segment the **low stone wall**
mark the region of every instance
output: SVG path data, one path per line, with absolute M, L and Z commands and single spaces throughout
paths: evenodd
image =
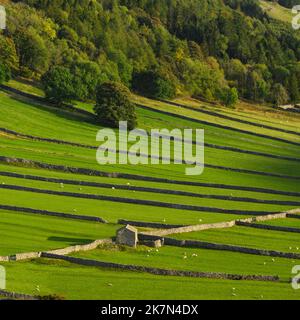
M 167 228 L 161 226 L 167 226 L 165 225 L 150 223 L 141 223 L 137 222 L 138 226 L 143 227 L 154 228 L 158 228 L 163 230 L 157 230 L 142 232 L 142 234 L 152 235 L 157 236 L 164 236 L 173 234 L 186 233 L 198 231 L 202 231 L 210 229 L 230 228 L 236 225 L 249 224 L 250 226 L 253 222 L 264 221 L 275 219 L 281 219 L 286 218 L 287 213 L 279 213 L 275 214 L 270 214 L 262 216 L 253 217 L 245 219 L 239 220 L 235 220 L 227 222 L 223 222 L 210 224 L 204 224 L 185 226 L 174 227 L 170 224 Z M 128 220 L 126 224 L 131 224 Z M 119 221 L 119 223 L 123 221 Z
M 241 130 L 239 129 L 213 123 L 205 122 L 207 121 L 198 120 L 179 115 L 163 111 L 157 110 L 152 108 L 137 104 L 139 107 L 153 110 L 159 113 L 168 114 L 174 116 L 179 117 L 190 120 L 196 122 L 209 124 L 216 127 L 219 127 L 248 134 L 257 136 L 261 136 L 275 140 L 283 141 L 285 142 L 292 143 L 288 140 L 283 139 L 279 138 L 271 137 L 267 135 L 260 134 L 250 131 Z M 2 84 L 1 83 L 0 88 L 1 88 L 9 92 L 17 94 L 44 104 L 46 104 L 52 107 L 56 105 L 52 103 L 47 100 L 43 97 L 38 96 L 28 93 L 22 91 Z M 79 113 L 84 115 L 89 116 L 94 118 L 94 114 L 88 111 L 81 109 L 75 107 L 69 104 L 64 104 L 63 107 L 68 110 Z M 297 144 L 295 141 L 293 144 Z M 287 132 L 290 133 L 295 133 L 293 132 Z M 189 107 L 185 106 L 183 106 L 187 108 Z M 181 107 L 183 107 L 182 104 Z
M 240 173 L 256 175 L 271 177 L 281 178 L 286 179 L 296 180 L 300 180 L 300 176 L 293 176 L 282 174 L 267 172 L 260 171 L 254 170 L 242 169 L 229 167 L 219 166 L 220 165 L 205 164 L 205 167 L 215 169 L 228 171 Z
M 266 153 L 247 150 L 243 150 L 243 149 L 225 146 L 221 146 L 205 143 L 206 147 L 214 148 L 219 149 L 242 153 L 274 158 L 287 160 L 294 161 L 300 161 L 300 159 L 297 158 L 278 155 L 268 154 Z M 47 105 L 53 107 L 57 107 L 56 106 L 44 98 L 29 93 L 23 92 L 17 89 L 8 86 L 2 85 L 0 87 L 5 90 L 25 97 Z M 77 108 L 69 104 L 64 104 L 62 107 L 66 110 L 79 113 L 89 117 L 93 119 L 96 118 L 94 114 L 88 111 Z M 41 139 L 44 141 L 59 143 L 82 146 L 75 143 L 63 142 L 58 140 L 52 139 L 45 139 L 31 136 L 27 135 L 21 135 L 28 138 Z M 237 130 L 241 130 L 235 128 L 222 126 L 225 128 L 236 131 Z M 190 107 L 181 105 L 183 107 L 189 109 L 194 109 Z M 146 106 L 138 105 L 143 108 L 151 108 Z M 249 130 L 249 134 L 253 134 L 257 135 L 257 133 L 251 132 Z M 209 111 L 195 110 L 201 112 L 211 112 Z M 267 136 L 266 137 L 272 139 L 275 137 Z M 210 124 L 216 127 L 216 124 L 212 123 Z M 280 131 L 284 131 L 284 129 L 276 129 Z M 235 120 L 236 121 L 246 121 L 244 120 Z M 300 134 L 294 132 L 292 133 L 300 135 Z M 176 102 L 175 105 L 180 106 Z M 217 115 L 221 117 L 225 115 Z M 288 142 L 288 140 L 282 140 Z M 279 138 L 275 138 L 278 139 L 283 139 Z M 13 133 L 13 131 L 10 132 Z
M 41 255 L 41 253 L 39 252 L 33 252 L 29 253 L 21 253 L 13 255 L 9 257 L 9 261 L 20 261 L 25 260 L 36 259 L 40 257 Z
M 120 219 L 118 220 L 118 224 L 125 225 L 129 225 L 137 227 L 141 227 L 159 229 L 169 229 L 186 227 L 186 225 L 175 225 L 159 223 L 149 222 L 136 221 Z
M 300 215 L 298 214 L 287 214 L 287 218 L 289 218 L 300 219 Z
M 300 228 L 287 227 L 281 226 L 270 225 L 260 224 L 251 223 L 239 221 L 237 221 L 236 225 L 241 226 L 255 228 L 260 229 L 277 231 L 286 232 L 296 233 L 300 233 Z
M 23 138 L 32 140 L 52 143 L 84 148 L 95 150 L 99 149 L 98 147 L 90 145 L 57 139 L 47 138 L 25 134 L 8 129 L 4 128 L 0 128 L 0 132 L 3 132 L 7 134 Z M 205 147 L 207 147 L 215 149 L 228 151 L 259 156 L 284 160 L 300 162 L 300 158 L 276 155 L 265 153 L 253 151 L 232 147 L 217 145 L 213 144 L 205 143 Z M 196 144 L 196 142 L 192 140 L 191 144 Z M 116 153 L 120 153 L 119 149 Z M 150 156 L 144 155 L 146 158 Z M 223 166 L 218 168 L 224 168 Z M 161 156 L 159 159 L 162 160 Z M 186 164 L 190 164 L 185 162 L 184 162 Z
M 168 203 L 157 201 L 127 198 L 111 196 L 90 194 L 67 192 L 34 188 L 14 185 L 0 184 L 0 189 L 4 189 L 22 191 L 37 193 L 70 197 L 87 199 L 102 200 L 123 203 L 142 205 L 159 207 L 175 209 L 179 210 L 196 211 L 215 213 L 231 214 L 240 215 L 267 215 L 273 213 L 268 211 L 261 211 L 239 210 L 232 210 L 220 208 L 199 206 L 172 203 Z
M 23 294 L 14 292 L 10 292 L 5 290 L 0 290 L 0 296 L 3 297 L 10 299 L 25 300 L 38 300 L 37 298 L 31 295 Z
M 93 242 L 88 244 L 82 245 L 77 245 L 61 249 L 53 250 L 46 252 L 50 254 L 65 255 L 81 251 L 86 251 L 93 250 L 100 246 L 100 245 L 111 244 L 113 243 L 112 239 L 99 239 L 101 240 L 96 240 Z
M 4 128 L 0 128 L 0 132 L 2 132 L 19 137 L 33 140 L 38 141 L 53 143 L 67 145 L 78 147 L 80 147 L 90 149 L 97 149 L 97 147 L 84 144 L 77 143 L 61 140 L 48 138 L 44 138 L 30 135 L 24 134 L 11 130 Z
M 289 211 L 288 212 L 278 213 L 266 215 L 259 216 L 245 219 L 239 220 L 236 221 L 248 222 L 252 223 L 253 222 L 259 222 L 271 220 L 278 219 L 282 219 L 286 218 L 287 215 Z
M 105 262 L 94 260 L 78 258 L 61 255 L 46 253 L 42 253 L 42 258 L 57 259 L 62 260 L 81 265 L 87 266 L 107 268 L 118 269 L 139 272 L 144 272 L 156 275 L 169 276 L 176 276 L 187 277 L 202 278 L 219 279 L 238 280 L 271 281 L 279 281 L 279 276 L 251 275 L 243 275 L 220 273 L 198 272 L 189 271 L 171 270 L 155 268 L 142 266 L 132 265 L 127 265 L 115 263 Z
M 14 206 L 0 205 L 0 209 L 9 211 L 13 211 L 26 213 L 44 215 L 58 217 L 70 219 L 80 220 L 96 222 L 103 223 L 107 223 L 107 221 L 99 217 L 80 215 L 71 214 L 65 213 L 55 212 L 44 210 L 43 210 L 28 208 Z
M 289 214 L 300 214 L 300 208 L 295 208 L 297 209 L 293 209 L 286 212 Z
M 250 248 L 232 245 L 221 244 L 189 240 L 180 240 L 169 238 L 164 238 L 164 243 L 165 245 L 181 247 L 200 248 L 205 249 L 216 250 L 236 252 L 255 255 L 267 256 L 274 257 L 278 257 L 292 259 L 300 259 L 300 254 L 296 253 L 289 253 L 271 250 L 257 249 Z
M 158 101 L 165 102 L 165 103 L 180 107 L 185 109 L 194 111 L 200 113 L 206 114 L 229 120 L 233 120 L 233 121 L 245 124 L 249 124 L 250 125 L 273 130 L 277 131 L 296 135 L 300 136 L 300 133 L 296 131 L 289 130 L 271 126 L 262 124 L 258 124 L 250 121 L 237 118 L 220 113 L 205 109 L 201 108 L 202 109 L 192 107 L 178 103 L 171 101 L 167 101 L 162 99 L 158 99 Z M 211 103 L 213 102 L 205 101 Z
M 266 138 L 272 140 L 279 141 L 298 146 L 300 146 L 300 143 L 299 143 L 281 138 L 277 137 L 270 136 L 265 134 L 255 132 L 236 128 L 229 126 L 224 125 L 210 122 L 204 120 L 196 119 L 182 115 L 166 111 L 159 110 L 151 107 L 139 104 L 135 104 L 139 107 L 146 110 L 150 110 L 160 114 L 162 114 L 178 118 L 185 120 L 192 121 L 192 122 L 211 126 L 236 132 L 237 132 L 253 136 L 261 137 Z
M 4 156 L 0 156 L 0 162 L 15 165 L 22 165 L 20 166 L 39 168 L 63 172 L 72 173 L 90 176 L 94 176 L 114 178 L 128 179 L 132 180 L 153 182 L 173 184 L 178 185 L 184 185 L 200 187 L 206 187 L 213 188 L 234 190 L 256 192 L 271 194 L 275 194 L 291 196 L 300 196 L 300 192 L 281 191 L 273 189 L 262 188 L 254 187 L 249 187 L 233 185 L 210 183 L 196 182 L 180 180 L 174 180 L 170 179 L 147 176 L 128 174 L 113 172 L 105 172 L 97 170 L 93 170 L 85 168 L 80 168 L 57 165 L 40 162 L 26 159 L 8 157 Z
M 163 236 L 173 234 L 186 233 L 200 231 L 211 229 L 225 228 L 229 228 L 234 226 L 235 225 L 235 221 L 231 221 L 229 222 L 225 222 L 210 224 L 204 224 L 187 226 L 162 230 L 149 231 L 145 232 L 149 235 Z
M 0 262 L 8 262 L 9 260 L 9 256 L 0 256 Z
M 282 205 L 300 206 L 300 201 L 265 200 L 261 199 L 242 197 L 236 197 L 223 195 L 207 194 L 202 194 L 198 193 L 167 189 L 156 188 L 126 185 L 122 185 L 105 183 L 76 180 L 62 179 L 22 174 L 11 172 L 6 172 L 0 171 L 0 176 L 12 177 L 31 180 L 38 181 L 43 181 L 47 182 L 68 184 L 70 185 L 87 186 L 103 188 L 111 189 L 113 187 L 119 190 L 126 190 L 142 192 L 146 192 L 163 194 L 174 195 L 180 195 L 189 197 L 209 199 L 228 200 L 233 201 L 255 203 L 273 204 Z M 133 221 L 129 224 L 133 225 Z
M 68 145 L 91 149 L 98 149 L 94 146 L 87 145 L 71 142 L 60 140 L 40 137 L 23 134 L 10 130 L 4 128 L 0 128 L 0 130 L 9 134 L 39 141 Z M 291 179 L 300 179 L 300 176 L 292 176 L 274 173 L 252 170 L 235 168 L 209 164 L 204 165 L 208 168 L 218 169 L 221 170 L 237 172 L 242 173 L 252 174 L 277 177 Z M 235 148 L 230 148 L 230 152 L 231 151 L 235 151 L 241 153 L 252 154 L 253 152 L 245 150 L 236 151 L 239 149 L 233 150 Z M 229 148 L 221 146 L 213 146 L 215 148 L 225 150 L 229 149 Z M 184 160 L 182 164 L 195 164 L 190 161 Z M 294 158 L 296 159 L 290 158 L 284 160 L 300 161 L 300 159 Z M 125 153 L 125 151 L 116 150 L 116 153 Z M 163 159 L 160 155 L 157 159 L 162 160 L 166 160 L 166 158 Z M 142 156 L 150 158 L 149 155 L 140 154 Z M 276 157 L 271 155 L 272 158 Z M 171 161 L 173 159 L 167 159 Z M 210 147 L 213 147 L 211 144 Z
M 51 107 L 58 107 L 54 104 L 47 100 L 43 97 L 31 94 L 2 84 L 1 83 L 0 88 L 11 93 L 13 93 L 38 102 L 48 106 Z M 75 112 L 94 118 L 95 116 L 94 114 L 88 111 L 81 109 L 75 107 L 69 104 L 64 104 L 59 108 L 63 108 L 69 111 Z
M 86 244 L 82 245 L 77 245 L 49 251 L 46 253 L 53 254 L 65 255 L 81 251 L 87 251 L 96 249 L 98 246 L 106 244 L 111 244 L 113 243 L 112 239 L 99 239 L 101 240 L 96 240 L 91 243 Z M 36 259 L 41 257 L 42 256 L 42 252 L 33 252 L 29 253 L 19 253 L 14 255 L 6 256 L 0 256 L 0 261 L 4 262 L 17 261 Z
M 220 150 L 222 150 L 240 153 L 254 155 L 254 156 L 258 156 L 276 159 L 286 160 L 289 161 L 300 162 L 300 158 L 286 156 L 280 155 L 276 155 L 263 152 L 261 152 L 246 150 L 234 147 L 224 146 L 217 145 L 208 143 L 205 143 L 205 147 L 208 147 Z
M 163 245 L 164 243 L 164 237 L 156 235 L 143 233 L 139 233 L 138 236 L 139 241 L 152 241 L 161 240 Z
M 287 214 L 287 216 L 285 217 L 290 218 L 300 219 L 300 208 L 296 208 L 298 209 L 293 209 L 288 211 Z

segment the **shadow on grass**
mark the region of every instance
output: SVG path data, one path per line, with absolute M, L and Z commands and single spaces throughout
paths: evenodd
M 79 238 L 61 237 L 51 236 L 50 238 L 49 236 L 47 240 L 52 241 L 62 242 L 66 242 L 70 244 L 71 245 L 86 244 L 90 243 L 94 241 L 93 239 L 85 239 Z
M 46 99 L 39 97 L 34 98 L 23 96 L 21 91 L 20 94 L 1 88 L 1 90 L 8 94 L 10 98 L 18 102 L 23 103 L 30 103 L 30 105 L 40 110 L 47 111 L 52 113 L 66 120 L 77 121 L 82 122 L 86 122 L 90 124 L 97 125 L 96 119 L 92 114 L 90 115 L 83 110 L 80 109 L 76 110 L 71 110 L 72 107 L 64 106 L 59 106 L 49 103 Z

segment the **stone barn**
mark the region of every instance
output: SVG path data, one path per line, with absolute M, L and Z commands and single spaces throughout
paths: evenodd
M 122 228 L 117 231 L 116 242 L 117 244 L 129 246 L 134 248 L 137 246 L 138 238 L 138 230 L 135 228 L 129 225 L 126 225 L 128 226 Z

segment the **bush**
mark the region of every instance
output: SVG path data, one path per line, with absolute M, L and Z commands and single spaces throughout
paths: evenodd
M 135 128 L 137 124 L 137 121 L 134 104 L 130 100 L 130 93 L 128 89 L 122 85 L 118 83 L 114 82 L 107 82 L 98 86 L 96 94 L 96 105 L 94 109 L 97 116 L 97 120 L 101 123 L 109 126 L 115 128 L 119 128 L 119 121 L 128 121 L 128 127 L 130 130 Z
M 76 62 L 71 68 L 71 71 L 73 75 L 73 86 L 75 90 L 76 94 L 76 99 L 84 101 L 91 100 L 95 100 L 96 96 L 95 95 L 96 89 L 100 75 L 100 70 L 99 66 L 95 63 L 88 61 Z
M 69 69 L 61 66 L 52 67 L 48 72 L 43 75 L 42 80 L 42 85 L 45 92 L 46 98 L 56 103 L 60 104 L 63 102 L 67 102 L 75 98 L 76 96 L 74 88 L 73 77 Z
M 238 97 L 238 92 L 236 88 L 225 88 L 221 90 L 219 94 L 219 100 L 227 107 L 229 107 L 233 108 L 236 104 L 238 101 L 239 95 Z
M 165 77 L 161 75 L 158 71 L 142 71 L 142 72 L 134 74 L 132 85 L 133 89 L 139 93 L 146 96 L 158 99 L 171 99 L 175 97 L 176 93 L 176 89 L 174 84 L 169 80 Z
M 278 107 L 287 103 L 288 103 L 289 99 L 289 96 L 286 90 L 281 84 L 277 83 L 273 86 L 272 93 L 273 91 L 272 97 L 272 101 L 275 107 Z

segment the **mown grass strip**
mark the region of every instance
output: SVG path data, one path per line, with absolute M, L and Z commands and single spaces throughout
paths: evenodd
M 170 270 L 150 267 L 134 265 L 127 265 L 118 263 L 106 262 L 101 261 L 97 260 L 86 259 L 61 255 L 51 254 L 52 253 L 43 252 L 40 256 L 45 258 L 62 260 L 73 263 L 85 266 L 89 266 L 106 268 L 126 270 L 131 271 L 148 273 L 156 275 L 188 277 L 199 278 L 235 280 L 242 281 L 240 280 L 257 281 L 268 281 L 275 282 L 279 281 L 279 276 L 253 275 L 247 275 L 227 274 L 223 273 L 201 272 Z
M 212 183 L 198 182 L 192 181 L 178 180 L 148 176 L 139 175 L 116 172 L 108 172 L 83 168 L 72 167 L 68 166 L 51 164 L 38 161 L 35 161 L 22 158 L 15 158 L 3 156 L 0 156 L 0 162 L 12 165 L 28 167 L 34 167 L 44 169 L 57 171 L 67 173 L 71 173 L 89 176 L 102 177 L 121 179 L 129 179 L 133 180 L 142 181 L 164 183 L 182 185 L 200 187 L 207 187 L 212 188 L 233 190 L 255 192 L 299 197 L 300 196 L 300 192 L 285 191 L 266 188 L 234 185 Z
M 264 138 L 271 139 L 287 143 L 296 145 L 300 145 L 300 143 L 295 142 L 277 137 L 273 137 L 268 135 L 256 133 L 251 131 L 244 130 L 230 127 L 231 126 L 219 125 L 212 122 L 204 121 L 197 119 L 193 119 L 193 118 L 175 114 L 175 113 L 158 110 L 154 108 L 137 104 L 139 106 L 147 110 L 151 110 L 152 112 L 156 112 L 165 114 L 174 117 L 178 117 L 182 119 L 200 123 L 211 126 L 234 131 L 248 134 L 253 136 L 259 136 Z M 9 87 L 10 86 L 1 85 L 0 88 L 4 89 L 5 91 L 12 92 L 21 96 L 28 98 L 33 101 L 36 101 L 43 104 L 50 106 L 55 107 L 55 105 L 51 105 L 45 98 L 36 96 L 28 93 L 23 92 L 17 89 Z M 91 119 L 94 119 L 94 115 L 92 112 L 79 108 L 75 107 L 71 105 L 64 105 L 63 107 L 67 110 L 81 114 L 87 116 Z
M 74 300 L 83 299 L 116 300 L 137 300 L 141 299 L 154 300 L 169 299 L 173 300 L 200 299 L 221 299 L 225 300 L 240 299 L 270 299 L 274 300 L 283 299 L 299 299 L 299 292 L 293 290 L 288 282 L 277 282 L 243 281 L 221 280 L 180 277 L 157 276 L 145 273 L 125 271 L 93 267 L 87 267 L 73 264 L 63 261 L 43 258 L 31 261 L 4 263 L 7 270 L 7 287 L 8 291 L 23 292 L 35 295 L 37 285 L 40 289 L 39 295 L 47 295 L 55 293 L 65 298 Z M 288 263 L 286 272 L 290 274 L 291 267 Z M 230 257 L 230 266 L 233 266 L 234 257 Z M 238 273 L 244 274 L 245 269 L 239 268 Z M 277 274 L 281 270 L 273 269 L 272 273 Z M 235 287 L 236 297 L 231 293 Z M 230 273 L 231 269 L 223 271 Z M 254 274 L 256 270 L 252 268 Z
M 0 209 L 8 211 L 19 212 L 21 212 L 33 214 L 50 216 L 70 219 L 81 220 L 97 222 L 103 223 L 107 223 L 107 221 L 99 217 L 90 216 L 86 215 L 70 214 L 68 213 L 56 212 L 45 210 L 36 209 L 23 207 L 13 206 L 6 205 L 0 204 Z
M 249 223 L 241 221 L 236 221 L 236 225 L 238 226 L 242 226 L 247 227 L 260 229 L 278 231 L 285 232 L 300 233 L 300 228 L 286 227 L 282 226 L 278 226 L 263 224 Z
M 295 264 L 294 260 L 283 258 L 276 258 L 274 263 L 272 257 L 259 256 L 227 251 L 223 251 L 193 248 L 184 248 L 172 246 L 163 246 L 157 250 L 155 249 L 140 245 L 136 248 L 113 245 L 100 246 L 95 250 L 73 253 L 71 256 L 87 259 L 98 260 L 126 264 L 131 264 L 155 267 L 165 269 L 180 270 L 197 271 L 201 270 L 207 272 L 218 272 L 234 274 L 238 274 L 279 275 L 280 281 L 288 284 L 291 276 L 291 270 Z
M 104 224 L 94 221 L 88 221 L 65 218 L 54 216 L 39 215 L 35 213 L 12 211 L 0 209 L 0 256 L 17 256 L 19 260 L 20 254 L 25 253 L 47 251 L 55 249 L 65 248 L 69 246 L 88 244 L 97 239 L 106 239 L 114 236 L 119 226 L 111 224 Z
M 208 143 L 204 143 L 204 146 L 209 148 L 239 153 L 252 155 L 265 157 L 269 158 L 285 160 L 289 161 L 300 162 L 300 158 L 293 157 L 280 155 L 271 154 L 263 152 L 260 152 L 242 149 L 234 147 L 224 146 Z M 63 140 L 54 139 L 46 138 L 25 134 L 4 128 L 0 128 L 0 132 L 2 132 L 6 134 L 28 139 L 52 143 L 61 144 L 96 150 L 100 147 L 74 142 Z M 171 138 L 173 140 L 182 142 L 181 140 L 165 135 L 158 135 L 163 139 L 167 139 Z M 186 140 L 185 143 L 196 145 L 201 145 L 195 141 L 190 141 Z M 125 153 L 125 150 L 115 150 L 116 153 Z M 147 155 L 140 154 L 140 156 L 145 157 L 151 158 L 151 156 Z M 170 158 L 169 161 L 174 161 L 174 159 Z M 162 160 L 162 157 L 159 157 L 159 160 Z M 142 130 L 140 134 L 143 134 Z
M 215 213 L 229 214 L 240 215 L 253 215 L 251 216 L 260 215 L 268 215 L 276 212 L 264 211 L 240 210 L 231 210 L 219 208 L 201 206 L 197 206 L 178 204 L 147 200 L 136 199 L 132 199 L 119 197 L 99 195 L 68 192 L 49 190 L 34 188 L 12 185 L 6 185 L 1 184 L 0 189 L 13 190 L 44 194 L 62 196 L 78 198 L 109 201 L 131 204 L 151 206 L 157 207 L 170 208 L 179 210 L 196 211 Z
M 178 234 L 172 235 L 172 238 L 181 240 L 185 240 L 185 239 L 208 242 L 238 246 L 246 246 L 250 248 L 272 250 L 300 254 L 300 247 L 299 242 L 300 238 L 299 234 L 268 230 L 264 230 L 251 228 L 235 226 L 231 228 L 213 229 L 196 232 L 191 232 L 187 234 Z M 263 223 L 268 224 L 268 221 Z M 284 219 L 280 220 L 284 222 Z
M 292 259 L 300 259 L 300 254 L 291 252 L 284 252 L 273 250 L 259 249 L 253 248 L 234 245 L 223 244 L 217 243 L 207 242 L 195 240 L 179 240 L 171 238 L 163 238 L 165 245 L 181 247 L 198 248 L 214 250 L 222 250 L 242 253 L 256 255 L 275 257 L 285 258 Z M 155 238 L 160 238 L 156 236 L 153 236 Z M 145 236 L 146 238 L 151 236 Z
M 271 140 L 278 141 L 297 146 L 300 146 L 299 142 L 292 141 L 285 139 L 277 137 L 273 137 L 266 134 L 258 133 L 246 130 L 231 127 L 206 121 L 205 120 L 195 119 L 187 116 L 181 115 L 174 113 L 160 110 L 147 106 L 139 104 L 136 104 L 137 107 L 147 110 L 151 110 L 151 111 L 166 115 L 171 116 L 182 119 L 201 124 L 223 129 L 232 131 L 246 134 L 259 137 L 266 138 Z
M 138 187 L 123 185 L 82 181 L 71 180 L 37 176 L 20 174 L 9 172 L 4 172 L 0 171 L 0 176 L 12 177 L 20 179 L 49 182 L 54 183 L 83 186 L 96 187 L 110 189 L 126 190 L 130 191 L 145 192 L 161 194 L 176 195 L 198 198 L 224 200 L 240 202 L 258 203 L 265 204 L 279 205 L 300 206 L 300 201 L 284 200 L 268 200 L 245 197 L 239 197 L 220 195 L 208 194 L 204 194 L 189 192 L 166 189 L 145 187 Z
M 196 108 L 185 105 L 171 101 L 163 100 L 162 99 L 157 101 L 159 101 L 169 104 L 185 109 L 190 110 L 209 115 L 228 120 L 236 121 L 237 122 L 254 126 L 267 129 L 278 131 L 280 132 L 292 134 L 300 136 L 300 132 L 298 132 L 291 130 L 276 127 L 268 125 L 262 124 L 258 124 L 254 122 L 237 118 L 230 116 L 218 113 L 213 111 Z

